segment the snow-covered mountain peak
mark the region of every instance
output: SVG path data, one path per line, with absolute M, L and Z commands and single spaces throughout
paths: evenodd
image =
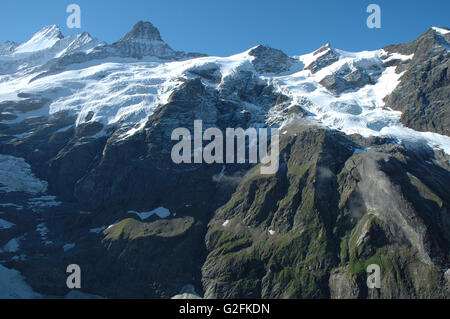
M 0 74 L 10 74 L 20 71 L 29 72 L 33 68 L 38 67 L 42 70 L 46 70 L 46 64 L 54 59 L 63 58 L 65 59 L 58 62 L 64 62 L 66 66 L 77 59 L 65 58 L 77 53 L 86 54 L 90 53 L 93 49 L 106 46 L 106 43 L 94 38 L 87 33 L 70 35 L 66 37 L 63 36 L 60 30 L 55 24 L 44 28 L 38 32 L 25 43 L 19 44 L 9 41 L 0 45 Z
M 35 34 L 31 39 L 24 43 L 18 46 L 14 52 L 15 54 L 35 52 L 43 50 L 50 48 L 56 44 L 60 40 L 64 38 L 62 33 L 58 26 L 52 25 L 45 27 Z
M 304 55 L 300 57 L 301 60 L 305 66 L 305 68 L 309 70 L 313 73 L 316 73 L 322 69 L 333 64 L 334 63 L 339 60 L 339 54 L 333 49 L 329 43 L 327 43 L 315 51 L 309 54 Z
M 60 49 L 56 57 L 59 57 L 70 54 L 74 52 L 79 52 L 81 51 L 86 53 L 90 50 L 102 46 L 106 46 L 106 43 L 97 39 L 92 37 L 89 33 L 85 32 L 83 33 L 69 36 L 61 40 L 59 45 Z

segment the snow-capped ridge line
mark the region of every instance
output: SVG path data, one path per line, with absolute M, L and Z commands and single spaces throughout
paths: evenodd
M 18 103 L 24 100 L 23 96 L 33 96 L 49 101 L 43 108 L 27 113 L 16 112 L 18 118 L 14 120 L 2 120 L 4 124 L 18 123 L 28 116 L 51 116 L 64 110 L 77 117 L 74 126 L 89 122 L 99 122 L 105 127 L 98 137 L 113 126 L 123 126 L 115 138 L 119 141 L 130 137 L 144 128 L 145 123 L 159 105 L 166 104 L 170 95 L 181 86 L 183 79 L 200 78 L 203 85 L 222 92 L 227 83 L 248 82 L 248 73 L 263 85 L 272 86 L 290 99 L 291 105 L 298 105 L 307 113 L 308 118 L 327 127 L 351 134 L 366 136 L 398 135 L 418 137 L 400 129 L 405 129 L 400 121 L 400 113 L 389 108 L 383 100 L 399 85 L 402 74 L 396 72 L 398 63 L 406 64 L 415 56 L 389 52 L 383 49 L 371 51 L 350 52 L 334 48 L 328 43 L 310 53 L 290 58 L 282 51 L 261 45 L 228 57 L 200 57 L 190 58 L 186 54 L 174 51 L 161 39 L 159 32 L 151 23 L 139 22 L 121 40 L 111 45 L 96 41 L 87 33 L 63 38 L 47 52 L 52 52 L 51 61 L 55 66 L 44 65 L 44 72 L 14 75 L 3 81 L 0 74 L 0 101 L 10 101 Z M 274 107 L 265 116 L 267 120 L 259 125 L 270 123 L 281 126 L 290 119 Z M 425 134 L 424 138 L 435 146 L 447 144 L 445 137 L 437 139 L 435 135 Z M 253 110 L 258 113 L 258 106 L 253 105 Z M 57 33 L 55 27 L 48 30 Z M 234 102 L 235 96 L 228 96 Z

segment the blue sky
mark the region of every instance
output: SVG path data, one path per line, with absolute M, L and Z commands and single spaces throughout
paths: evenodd
M 86 31 L 96 37 L 111 43 L 119 39 L 139 20 L 151 21 L 160 31 L 164 40 L 176 50 L 206 53 L 212 55 L 225 56 L 244 51 L 258 44 L 266 44 L 282 50 L 290 55 L 306 53 L 314 50 L 329 41 L 334 47 L 350 51 L 381 48 L 389 44 L 410 41 L 432 26 L 450 26 L 450 0 L 370 0 L 273 0 L 269 1 L 261 0 L 126 0 L 43 0 L 39 1 L 21 0 L 1 0 L 0 9 L 0 43 L 6 40 L 25 41 L 45 25 L 58 24 L 65 35 Z M 82 28 L 76 31 L 66 28 L 66 6 L 72 3 L 80 5 L 82 12 Z M 382 29 L 367 29 L 366 22 L 368 15 L 366 8 L 371 2 L 381 6 Z

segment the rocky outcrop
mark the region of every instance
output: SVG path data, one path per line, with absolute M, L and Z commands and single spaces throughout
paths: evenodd
M 254 57 L 252 63 L 258 73 L 280 73 L 288 71 L 294 62 L 294 60 L 281 51 L 276 49 L 271 48 L 267 46 L 260 45 L 250 51 L 249 55 Z
M 405 66 L 399 67 L 398 72 L 405 72 L 402 77 L 400 83 L 390 96 L 386 97 L 386 104 L 394 109 L 401 111 L 402 115 L 401 119 L 403 124 L 416 130 L 434 132 L 450 136 L 450 86 L 449 63 L 450 33 L 444 35 L 432 29 L 431 29 L 410 43 L 398 45 L 394 45 L 384 48 L 389 52 L 397 52 L 406 55 L 414 55 L 411 61 Z
M 339 57 L 337 53 L 331 48 L 329 44 L 327 44 L 316 50 L 313 54 L 314 56 L 318 56 L 310 65 L 306 66 L 306 69 L 310 70 L 313 74 L 330 65 L 339 60 Z
M 345 65 L 336 72 L 332 74 L 325 76 L 320 82 L 320 84 L 327 88 L 331 92 L 336 95 L 338 95 L 348 90 L 356 89 L 361 88 L 368 84 L 373 84 L 374 82 L 370 75 L 363 69 L 358 67 L 352 69 L 349 65 Z

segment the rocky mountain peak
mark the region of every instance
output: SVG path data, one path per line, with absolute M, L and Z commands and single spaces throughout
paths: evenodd
M 311 70 L 312 73 L 316 73 L 322 69 L 332 64 L 338 60 L 339 58 L 338 54 L 332 48 L 330 44 L 331 43 L 327 43 L 312 53 L 315 58 L 315 60 L 305 68 Z
M 140 40 L 163 41 L 160 34 L 159 30 L 151 23 L 149 22 L 139 21 L 132 29 L 132 30 L 125 35 L 120 41 L 139 40 Z
M 259 45 L 249 51 L 248 55 L 255 57 L 253 64 L 258 73 L 279 73 L 284 72 L 288 70 L 290 66 L 290 59 L 285 53 L 280 50 L 272 48 L 268 46 Z
M 444 46 L 448 46 L 448 42 L 450 41 L 450 32 L 447 28 L 443 28 L 433 27 L 412 41 L 396 45 L 392 45 L 388 46 L 384 49 L 390 52 L 395 52 L 403 54 L 408 54 L 423 55 L 427 56 L 432 49 L 437 45 Z
M 320 47 L 320 48 L 313 52 L 313 55 L 317 55 L 324 52 L 332 50 L 330 43 L 326 43 L 326 44 Z
M 140 21 L 121 39 L 112 45 L 113 48 L 119 56 L 128 57 L 141 58 L 145 56 L 152 56 L 164 59 L 177 59 L 185 56 L 184 52 L 176 52 L 162 40 L 159 30 L 149 22 Z

